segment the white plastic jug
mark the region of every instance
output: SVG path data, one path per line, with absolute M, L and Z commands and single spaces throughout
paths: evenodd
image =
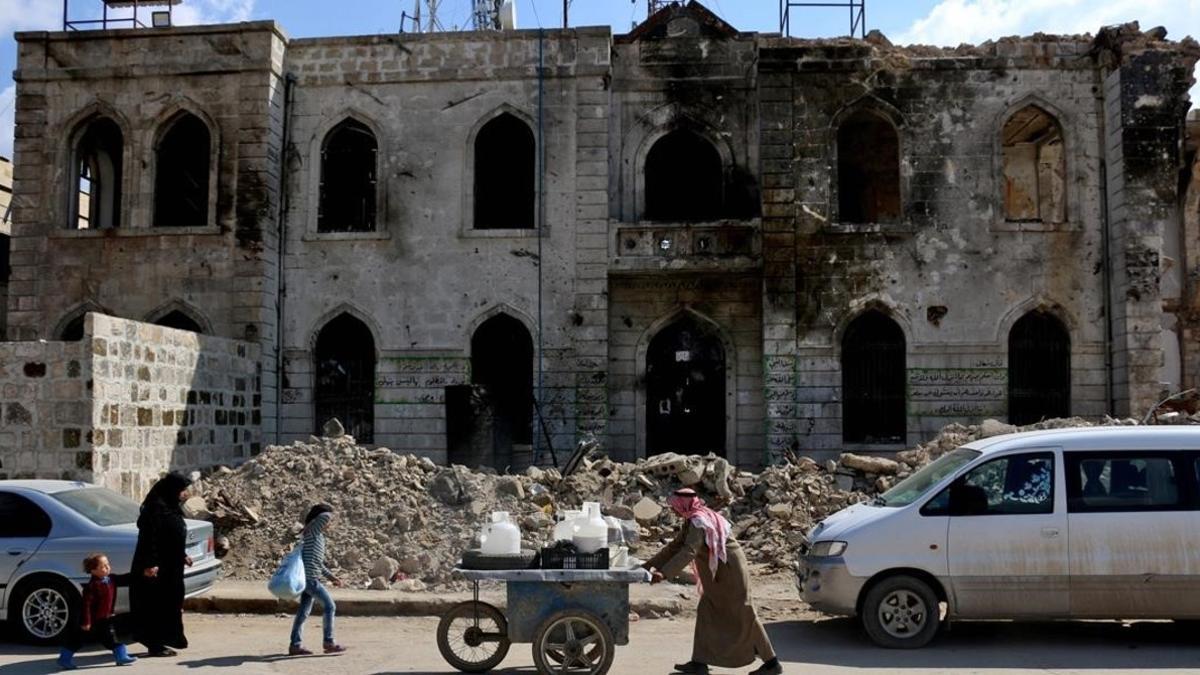
M 514 555 L 520 553 L 521 537 L 519 527 L 510 521 L 508 512 L 497 511 L 491 513 L 491 522 L 485 525 L 480 534 L 480 543 L 483 553 L 487 555 Z
M 608 526 L 601 514 L 600 503 L 584 502 L 584 508 L 583 517 L 578 520 L 578 526 L 573 538 L 573 542 L 580 553 L 593 553 L 607 547 Z
M 578 523 L 582 515 L 582 511 L 574 510 L 565 510 L 561 521 L 554 526 L 553 533 L 554 541 L 573 541 Z

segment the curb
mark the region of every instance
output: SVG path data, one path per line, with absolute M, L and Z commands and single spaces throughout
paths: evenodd
M 408 598 L 386 595 L 377 599 L 349 598 L 334 598 L 338 615 L 366 617 L 440 617 L 453 606 L 471 599 L 470 595 L 460 595 L 425 598 Z M 298 600 L 280 600 L 270 596 L 254 597 L 233 597 L 210 594 L 185 600 L 184 607 L 185 611 L 201 613 L 242 614 L 293 614 L 297 611 Z M 668 612 L 673 616 L 695 611 L 690 602 L 686 606 L 681 600 L 631 599 L 630 610 L 644 616 Z M 480 600 L 504 609 L 505 603 L 502 595 L 482 594 Z

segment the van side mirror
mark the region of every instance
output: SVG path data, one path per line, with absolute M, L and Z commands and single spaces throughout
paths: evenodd
M 982 487 L 967 484 L 963 482 L 956 482 L 950 486 L 949 505 L 950 516 L 969 516 L 986 514 L 988 510 L 988 502 L 986 493 Z

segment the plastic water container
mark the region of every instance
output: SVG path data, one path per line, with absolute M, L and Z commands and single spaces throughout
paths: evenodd
M 514 555 L 520 553 L 521 537 L 519 527 L 510 520 L 507 512 L 498 511 L 491 514 L 491 521 L 484 526 L 480 534 L 480 543 L 483 553 L 489 555 Z
M 577 521 L 578 525 L 572 541 L 580 553 L 593 553 L 607 547 L 608 525 L 601 514 L 600 503 L 585 502 L 583 516 Z
M 556 524 L 553 530 L 553 537 L 554 541 L 573 541 L 578 523 L 582 515 L 582 511 L 574 510 L 565 510 L 561 521 Z

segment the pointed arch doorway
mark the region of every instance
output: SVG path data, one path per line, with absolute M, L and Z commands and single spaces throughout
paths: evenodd
M 726 397 L 727 378 L 725 346 L 717 327 L 690 314 L 684 314 L 663 328 L 650 340 L 645 357 L 646 410 L 646 452 L 648 456 L 669 452 L 726 455 L 726 438 L 727 420 Z

